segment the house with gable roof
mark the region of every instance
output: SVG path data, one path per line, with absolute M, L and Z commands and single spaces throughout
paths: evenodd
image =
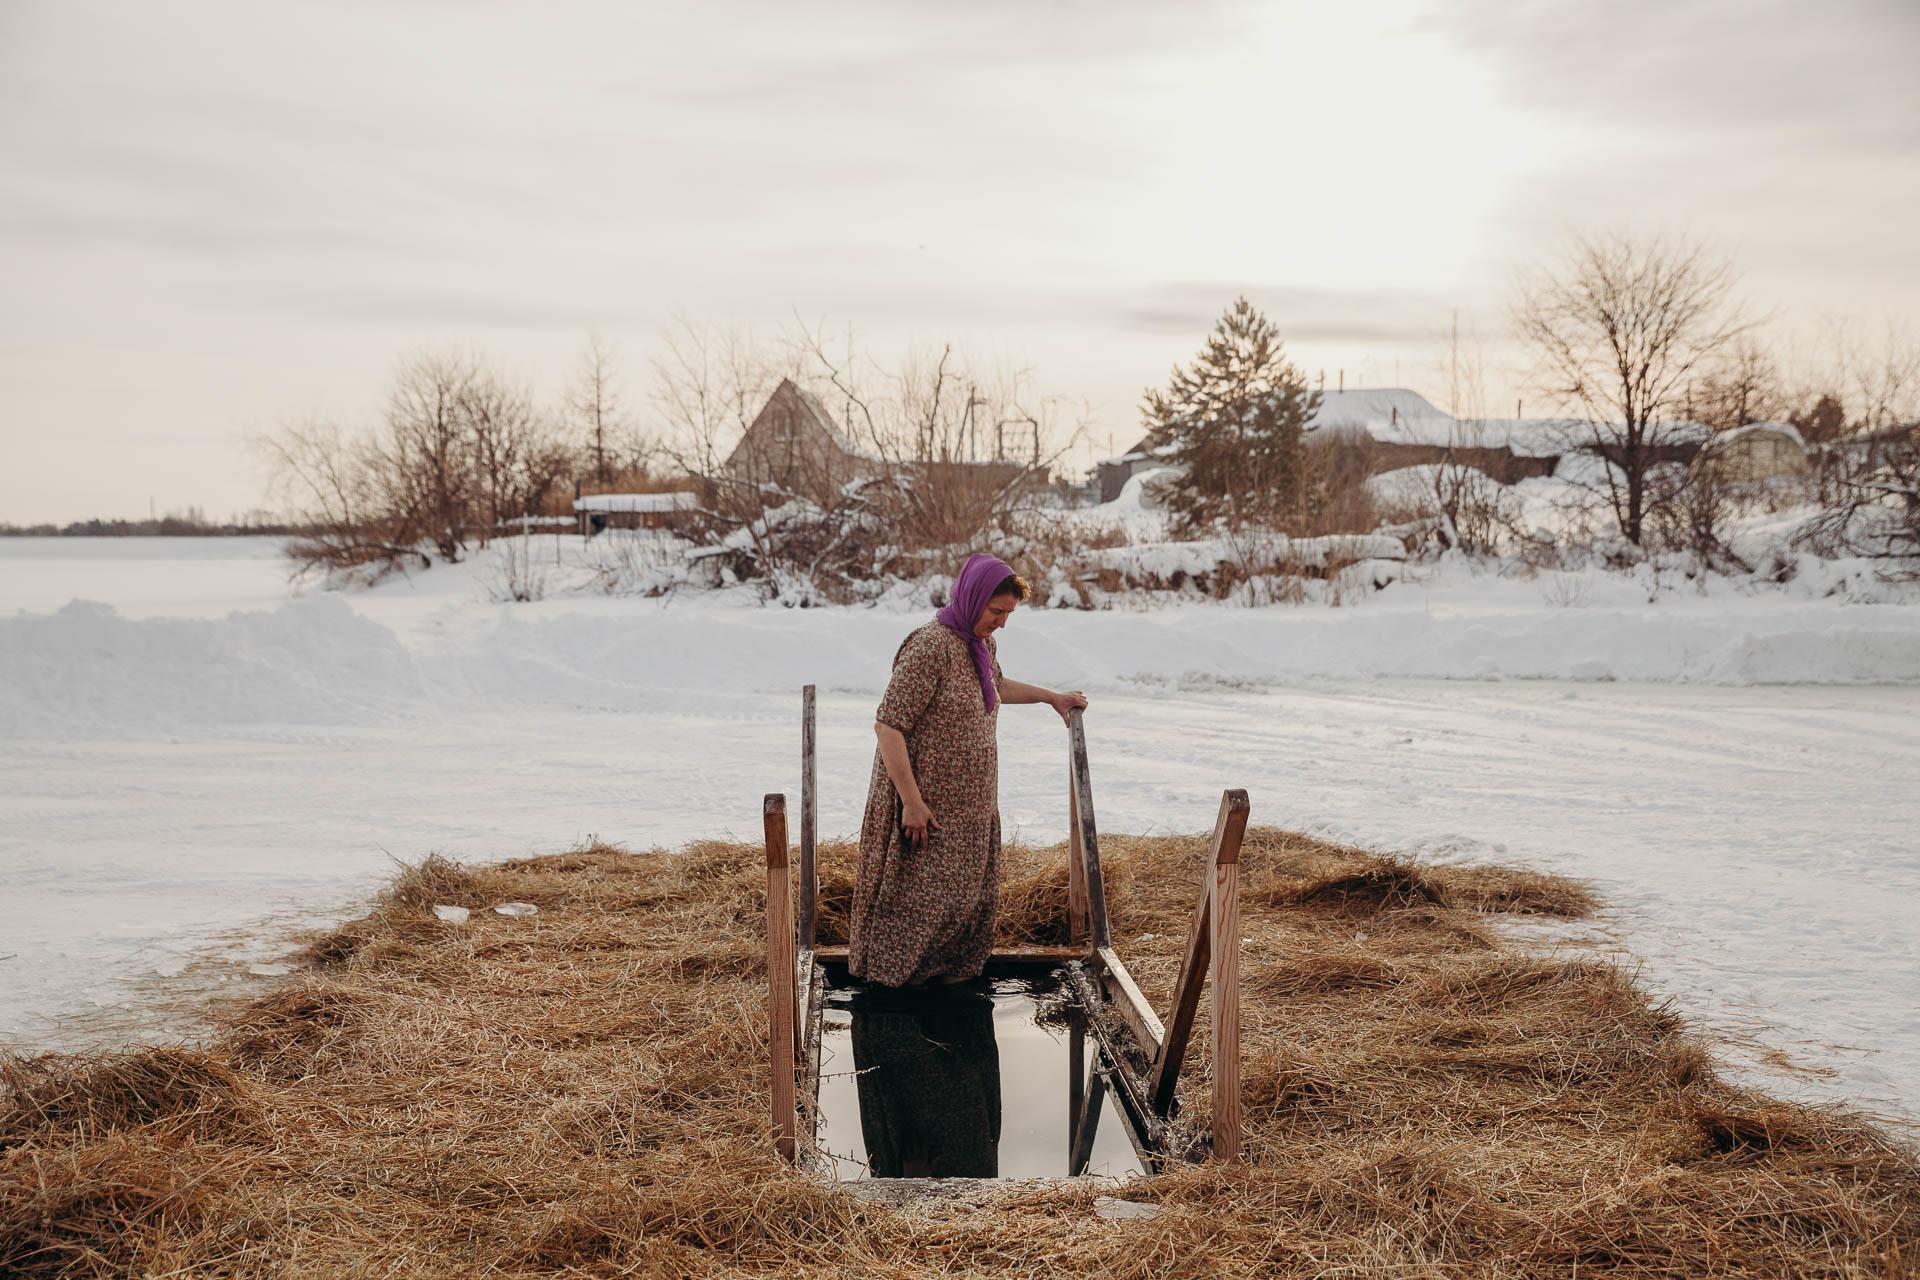
M 727 480 L 752 489 L 771 484 L 826 504 L 851 480 L 888 473 L 937 490 L 987 496 L 1013 485 L 1045 485 L 1045 470 L 1001 458 L 988 460 L 885 458 L 876 450 L 860 443 L 814 395 L 789 378 L 782 379 L 723 465 L 722 472 Z
M 782 379 L 722 466 L 724 476 L 737 484 L 752 487 L 770 484 L 818 498 L 827 497 L 855 478 L 876 473 L 880 459 L 858 445 L 817 398 L 788 377 Z

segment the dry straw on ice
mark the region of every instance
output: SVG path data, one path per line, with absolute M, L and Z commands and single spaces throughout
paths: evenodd
M 1091 1211 L 1095 1188 L 1013 1188 L 983 1205 L 934 1201 L 896 1209 L 860 1200 L 776 1160 L 767 1129 L 761 851 L 711 842 L 671 856 L 600 848 L 470 870 L 436 859 L 403 874 L 367 917 L 314 942 L 309 969 L 261 998 L 223 1011 L 195 1046 L 0 1061 L 0 1274 L 24 1276 L 1188 1276 L 1906 1276 L 1920 1257 L 1920 1170 L 1911 1153 L 1856 1117 L 1768 1100 L 1717 1081 L 1705 1051 L 1617 967 L 1513 950 L 1488 925 L 1497 912 L 1580 916 L 1594 905 L 1579 885 L 1534 873 L 1410 866 L 1274 831 L 1252 831 L 1244 849 L 1246 1163 L 1190 1166 L 1128 1189 L 1158 1214 L 1112 1221 Z M 1108 837 L 1103 843 L 1116 938 L 1150 999 L 1166 1006 L 1205 839 Z M 1065 940 L 1063 852 L 1008 848 L 1003 942 Z M 825 847 L 821 941 L 843 937 L 853 851 Z M 1202 1054 L 1181 1086 L 1186 1120 L 1204 1125 L 1209 1083 Z M 514 919 L 478 909 L 506 899 L 536 904 L 539 915 Z M 476 908 L 460 927 L 435 919 L 434 903 Z

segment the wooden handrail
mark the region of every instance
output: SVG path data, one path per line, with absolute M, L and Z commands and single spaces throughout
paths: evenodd
M 1201 892 L 1190 930 L 1163 1042 L 1154 1056 L 1149 1095 L 1151 1105 L 1161 1117 L 1170 1116 L 1183 1063 L 1209 968 L 1213 977 L 1212 1036 L 1214 1127 L 1214 1157 L 1231 1160 L 1237 1156 L 1239 1133 L 1239 1048 L 1237 867 L 1249 811 L 1248 797 L 1243 790 L 1225 790 L 1202 876 Z
M 798 943 L 803 950 L 815 946 L 818 885 L 816 866 L 817 793 L 816 776 L 817 743 L 816 736 L 816 685 L 808 684 L 803 687 L 802 770 L 799 885 Z
M 1071 823 L 1069 872 L 1070 912 L 1073 869 L 1077 864 L 1083 878 L 1089 949 L 1094 950 L 1111 946 L 1094 810 L 1082 709 L 1074 707 L 1068 714 L 1070 779 L 1070 819 Z
M 764 796 L 763 807 L 767 869 L 767 950 L 769 1037 L 771 1056 L 771 1110 L 776 1149 L 783 1159 L 794 1161 L 797 1126 L 795 1095 L 795 937 L 791 897 L 785 795 L 776 793 Z
M 1077 789 L 1072 757 L 1070 750 L 1068 764 L 1069 824 L 1068 847 L 1068 941 L 1085 952 L 1091 950 L 1088 899 L 1085 872 L 1085 859 L 1081 841 Z

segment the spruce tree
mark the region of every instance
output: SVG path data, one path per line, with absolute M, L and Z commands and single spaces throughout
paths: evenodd
M 1276 327 L 1243 296 L 1223 315 L 1190 368 L 1174 367 L 1167 391 L 1149 390 L 1142 409 L 1154 446 L 1169 446 L 1169 461 L 1183 470 L 1169 497 L 1169 507 L 1188 533 L 1220 523 L 1234 529 L 1255 526 L 1282 529 L 1303 517 L 1316 503 L 1303 440 L 1306 424 L 1319 409 L 1320 395 L 1307 387 L 1304 374 L 1285 358 Z

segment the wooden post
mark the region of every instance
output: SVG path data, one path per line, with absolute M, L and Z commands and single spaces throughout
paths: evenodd
M 1210 968 L 1214 969 L 1216 1000 L 1220 983 L 1213 925 L 1219 866 L 1226 863 L 1236 868 L 1250 808 L 1246 792 L 1236 789 L 1224 792 L 1206 862 L 1202 870 L 1201 891 L 1189 934 L 1165 1037 L 1155 1060 L 1149 1092 L 1152 1107 L 1162 1118 L 1171 1114 L 1177 1083 L 1198 1010 L 1202 989 Z M 1237 1030 L 1237 990 L 1234 1005 Z
M 1068 1112 L 1069 1122 L 1068 1143 L 1069 1169 L 1071 1174 L 1073 1158 L 1078 1148 L 1078 1136 L 1086 1082 L 1085 1033 L 1080 1016 L 1070 1013 L 1069 1034 L 1069 1084 Z
M 1091 1085 L 1084 1097 L 1071 1125 L 1072 1137 L 1068 1174 L 1074 1177 L 1082 1175 L 1090 1162 L 1108 1082 L 1108 1076 L 1096 1066 Z
M 771 1109 L 776 1148 L 783 1159 L 794 1160 L 797 1119 L 795 1105 L 795 938 L 793 925 L 786 822 L 785 796 L 777 793 L 765 796 L 763 806 L 767 863 L 767 918 L 769 1043 L 771 1051 Z
M 1068 876 L 1068 890 L 1069 944 L 1084 944 L 1091 950 L 1084 850 L 1081 837 L 1080 816 L 1075 770 L 1070 755 L 1068 778 L 1069 801 Z
M 1238 1160 L 1240 1152 L 1241 1106 L 1239 984 L 1239 915 L 1237 883 L 1240 840 L 1236 838 L 1217 847 L 1210 887 L 1210 943 L 1212 970 L 1212 1156 L 1218 1160 Z M 1244 829 L 1245 796 L 1241 793 L 1241 825 Z
M 816 783 L 816 685 L 808 684 L 803 689 L 802 777 L 802 803 L 800 843 L 798 941 L 801 948 L 810 950 L 815 945 L 818 883 L 816 868 L 817 788 Z
M 1068 716 L 1071 778 L 1073 791 L 1072 817 L 1084 868 L 1091 948 L 1109 947 L 1111 943 L 1099 856 L 1097 826 L 1095 821 L 1082 710 L 1075 707 Z

